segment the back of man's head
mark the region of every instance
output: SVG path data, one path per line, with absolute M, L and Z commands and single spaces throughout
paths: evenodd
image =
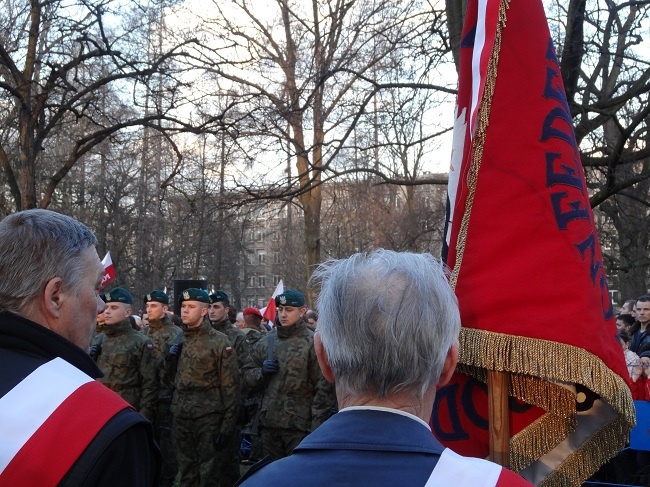
M 73 288 L 82 281 L 84 261 L 78 257 L 89 247 L 97 243 L 95 236 L 86 226 L 70 217 L 49 210 L 33 209 L 12 214 L 4 218 L 0 223 L 0 308 L 18 313 L 25 309 L 43 290 L 46 283 L 54 277 L 61 277 L 63 287 Z
M 447 281 L 444 265 L 429 254 L 400 253 L 384 250 L 378 250 L 369 254 L 356 254 L 347 259 L 331 261 L 323 264 L 315 271 L 312 282 L 320 286 L 318 301 L 319 317 L 318 330 L 336 381 L 337 391 L 347 394 L 385 397 L 398 393 L 408 393 L 420 398 L 439 380 L 448 351 L 457 340 L 460 329 L 460 319 L 457 301 Z

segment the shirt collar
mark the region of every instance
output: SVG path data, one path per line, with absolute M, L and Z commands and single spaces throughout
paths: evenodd
M 350 406 L 340 410 L 339 413 L 346 411 L 361 410 L 371 410 L 387 412 L 401 415 L 407 417 L 416 421 L 420 423 L 426 427 L 431 432 L 431 428 L 425 421 L 418 417 L 412 414 L 405 411 L 391 408 L 376 406 Z

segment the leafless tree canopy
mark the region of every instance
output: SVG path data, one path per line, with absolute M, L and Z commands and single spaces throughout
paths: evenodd
M 6 0 L 0 13 L 0 213 L 40 206 L 66 212 L 88 223 L 98 235 L 100 252 L 110 250 L 118 270 L 118 283 L 141 295 L 154 288 L 173 288 L 173 279 L 204 278 L 210 287 L 226 289 L 236 306 L 263 305 L 279 279 L 303 290 L 313 266 L 322 260 L 380 246 L 400 250 L 439 252 L 445 203 L 446 167 L 457 77 L 456 69 L 464 2 L 369 0 L 243 0 L 203 2 L 174 0 L 118 2 L 114 0 Z M 554 1 L 545 4 L 563 75 L 612 286 L 619 300 L 643 293 L 650 284 L 649 230 L 650 226 L 648 136 L 650 56 L 643 47 L 649 20 L 648 1 L 602 2 L 591 0 Z

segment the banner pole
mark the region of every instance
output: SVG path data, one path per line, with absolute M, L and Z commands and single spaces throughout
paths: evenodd
M 488 398 L 489 430 L 490 460 L 507 468 L 509 467 L 509 447 L 510 433 L 508 399 L 508 393 L 509 375 L 507 372 L 488 370 Z

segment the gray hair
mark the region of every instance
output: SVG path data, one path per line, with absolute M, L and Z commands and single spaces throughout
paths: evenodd
M 63 287 L 74 290 L 82 280 L 85 270 L 80 256 L 88 247 L 97 244 L 95 236 L 86 226 L 72 218 L 49 210 L 33 209 L 12 214 L 4 218 L 0 223 L 0 291 L 0 309 L 19 313 L 27 307 L 36 297 L 42 293 L 47 282 L 56 277 L 61 278 Z
M 457 300 L 447 281 L 446 266 L 429 254 L 400 253 L 381 249 L 368 254 L 360 253 L 343 260 L 333 260 L 320 265 L 313 274 L 311 283 L 321 287 L 318 299 L 319 321 L 318 330 L 336 381 L 337 389 L 346 394 L 367 394 L 382 397 L 406 391 L 421 400 L 429 388 L 437 384 L 449 349 L 457 342 L 460 329 L 460 318 Z

